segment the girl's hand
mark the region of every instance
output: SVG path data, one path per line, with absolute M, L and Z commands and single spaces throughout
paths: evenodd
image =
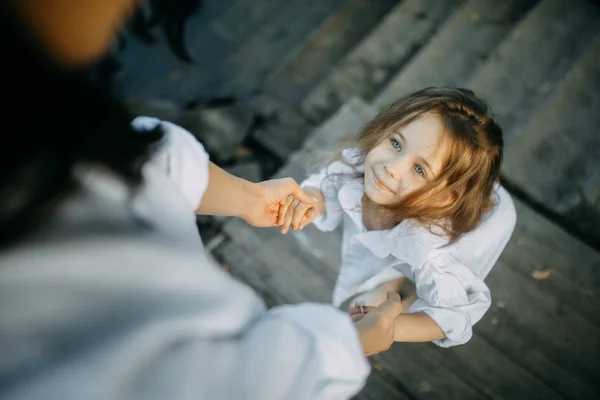
M 281 209 L 287 198 L 291 197 L 295 199 L 299 199 L 305 204 L 312 206 L 315 201 L 311 196 L 304 192 L 300 186 L 291 178 L 274 179 L 256 184 L 251 184 L 250 195 L 241 194 L 236 203 L 244 204 L 245 214 L 241 216 L 247 222 L 251 225 L 258 227 L 271 227 L 280 225 L 279 220 L 281 213 Z
M 317 216 L 325 211 L 323 194 L 318 189 L 312 188 L 306 188 L 305 192 L 314 199 L 314 204 L 308 204 L 299 200 L 293 195 L 288 196 L 285 202 L 280 206 L 279 211 L 278 225 L 281 225 L 281 234 L 285 234 L 288 232 L 290 225 L 295 230 L 300 230 L 313 221 Z

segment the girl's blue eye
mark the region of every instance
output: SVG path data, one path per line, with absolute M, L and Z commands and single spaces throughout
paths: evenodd
M 391 140 L 390 138 L 393 147 L 397 150 L 400 151 L 402 150 L 402 148 L 400 144 L 397 139 L 392 138 Z
M 418 165 L 415 165 L 414 168 L 416 172 L 420 175 L 424 176 L 424 171 L 422 167 Z

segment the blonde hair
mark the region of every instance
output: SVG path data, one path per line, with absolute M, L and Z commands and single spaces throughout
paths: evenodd
M 354 139 L 354 145 L 359 152 L 356 162 L 350 165 L 356 167 L 364 163 L 367 153 L 400 129 L 426 113 L 437 115 L 444 125 L 448 134 L 449 147 L 442 166 L 442 171 L 435 179 L 416 191 L 403 197 L 393 206 L 386 206 L 387 211 L 385 225 L 389 228 L 406 219 L 413 219 L 426 226 L 433 232 L 433 228 L 438 227 L 453 241 L 460 235 L 475 229 L 481 221 L 482 216 L 494 206 L 492 195 L 494 183 L 499 181 L 503 149 L 502 130 L 494 118 L 489 107 L 470 90 L 460 88 L 430 87 L 402 97 L 366 125 Z M 449 197 L 451 201 L 441 203 L 434 200 Z M 336 159 L 342 160 L 340 153 Z

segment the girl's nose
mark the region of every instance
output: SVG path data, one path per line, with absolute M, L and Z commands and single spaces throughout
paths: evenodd
M 401 177 L 403 167 L 404 169 L 405 158 L 400 155 L 388 159 L 384 162 L 384 167 L 388 175 L 397 180 Z

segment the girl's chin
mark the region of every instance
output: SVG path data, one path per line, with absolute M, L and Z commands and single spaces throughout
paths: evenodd
M 391 203 L 393 199 L 390 199 L 388 193 L 382 193 L 382 191 L 377 188 L 370 185 L 366 185 L 365 188 L 365 195 L 373 202 L 380 205 L 386 205 Z

